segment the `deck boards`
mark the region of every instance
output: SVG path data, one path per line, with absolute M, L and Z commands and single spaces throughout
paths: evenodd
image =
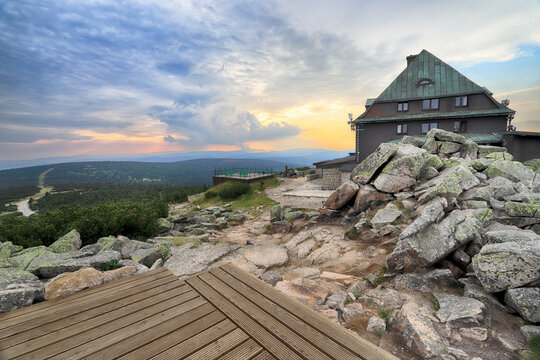
M 115 281 L 61 298 L 37 304 L 0 315 L 0 358 L 15 359 L 219 359 L 225 360 L 318 359 L 363 359 L 384 360 L 397 358 L 340 326 L 331 322 L 307 307 L 287 297 L 263 282 L 230 265 L 225 265 L 181 281 L 163 268 Z

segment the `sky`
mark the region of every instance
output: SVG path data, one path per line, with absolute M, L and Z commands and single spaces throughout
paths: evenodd
M 377 97 L 406 66 L 405 57 L 426 49 L 480 85 L 488 88 L 499 101 L 508 97 L 516 114 L 514 122 L 518 130 L 540 131 L 540 2 L 536 0 L 492 1 L 437 1 L 413 0 L 371 1 L 326 0 L 207 1 L 139 0 L 123 1 L 101 0 L 0 0 L 0 160 L 20 160 L 59 156 L 93 155 L 97 156 L 218 150 L 268 151 L 298 148 L 354 149 L 354 135 L 347 124 L 347 114 L 361 115 L 367 97 Z

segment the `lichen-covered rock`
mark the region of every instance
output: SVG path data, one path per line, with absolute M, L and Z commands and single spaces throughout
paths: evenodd
M 484 157 L 488 154 L 496 152 L 505 152 L 508 150 L 504 147 L 495 146 L 485 145 L 479 145 L 478 148 L 478 152 L 480 156 L 480 157 Z
M 209 223 L 214 223 L 212 222 L 216 221 L 216 216 L 215 216 L 212 214 L 202 214 L 204 215 L 199 215 L 194 217 L 193 220 L 198 224 Z
M 60 238 L 49 246 L 49 250 L 56 253 L 65 253 L 77 251 L 81 248 L 82 243 L 79 232 L 74 229 L 68 233 Z
M 121 260 L 121 253 L 114 251 L 107 251 L 91 256 L 83 256 L 86 254 L 77 252 L 64 254 L 54 254 L 57 256 L 52 256 L 49 254 L 45 254 L 35 258 L 31 262 L 28 267 L 28 270 L 42 278 L 52 278 L 64 272 L 73 272 L 86 267 L 92 267 L 100 269 L 106 264 L 115 261 Z
M 532 187 L 533 181 L 535 177 L 535 172 L 521 163 L 516 161 L 501 160 L 497 160 L 492 162 L 484 172 L 490 178 L 494 177 L 499 176 L 506 178 L 514 182 L 522 182 L 528 187 Z
M 439 152 L 446 154 L 452 154 L 456 152 L 460 151 L 461 144 L 449 141 L 442 141 L 439 150 Z
M 0 257 L 6 257 L 8 258 L 13 254 L 22 250 L 24 248 L 23 247 L 19 245 L 15 245 L 10 241 L 6 241 L 8 242 L 0 242 Z
M 172 256 L 166 261 L 164 266 L 168 268 L 176 276 L 181 276 L 190 275 L 204 270 L 207 266 L 216 261 L 230 252 L 237 249 L 239 247 L 221 243 L 215 245 L 209 244 L 203 244 L 196 248 L 193 248 L 193 244 L 188 244 L 181 246 L 171 248 Z
M 21 269 L 15 268 L 0 268 L 0 290 L 5 289 L 8 285 L 15 284 L 25 283 L 39 281 L 38 277 L 31 273 L 27 271 Z
M 477 159 L 478 153 L 478 146 L 475 142 L 471 142 L 467 141 L 460 146 L 460 156 L 463 158 L 467 160 L 473 160 Z
M 379 146 L 375 152 L 371 154 L 354 169 L 351 174 L 350 177 L 351 180 L 360 185 L 369 183 L 372 179 L 376 172 L 387 163 L 396 152 L 397 148 L 397 145 L 388 143 L 384 143 Z
M 43 298 L 44 286 L 39 282 L 32 282 L 34 283 L 12 284 L 5 289 L 0 291 L 0 313 L 11 311 L 22 307 L 31 305 L 35 300 Z
M 378 191 L 371 185 L 364 185 L 358 190 L 353 207 L 355 211 L 360 212 L 365 211 L 369 209 L 374 209 L 393 200 L 394 199 L 391 194 L 383 193 Z
M 172 229 L 174 225 L 173 223 L 166 218 L 159 218 L 158 221 L 158 227 L 157 231 L 158 233 L 162 233 L 167 232 L 167 231 Z
M 527 166 L 527 167 L 536 172 L 539 172 L 540 170 L 540 159 L 532 159 L 523 163 L 523 165 Z
M 134 252 L 141 249 L 149 249 L 155 246 L 153 245 L 155 244 L 134 240 L 130 240 L 125 242 L 124 241 L 123 245 L 120 250 L 123 259 L 130 259 Z
M 78 250 L 81 252 L 90 253 L 93 255 L 97 254 L 102 248 L 102 245 L 100 244 L 94 243 L 96 244 L 91 244 L 81 247 L 82 248 Z
M 436 154 L 438 151 L 440 144 L 441 143 L 437 141 L 433 138 L 428 138 L 422 147 L 424 149 L 429 153 L 432 154 Z
M 440 129 L 431 129 L 426 135 L 426 139 L 434 138 L 435 139 L 441 141 L 453 142 L 461 144 L 465 143 L 466 141 L 465 137 L 459 134 L 458 134 Z
M 266 269 L 267 268 L 284 265 L 288 260 L 288 256 L 287 249 L 281 246 L 269 244 L 263 245 L 256 245 L 252 247 L 246 247 L 242 253 L 245 258 L 249 261 L 256 265 L 257 267 Z
M 100 285 L 104 283 L 104 278 L 101 272 L 92 268 L 86 268 L 73 272 L 69 272 L 61 274 L 50 280 L 45 286 L 45 299 L 48 300 L 67 295 L 88 288 Z
M 54 254 L 44 246 L 38 246 L 34 247 L 28 248 L 14 254 L 9 258 L 9 262 L 15 267 L 20 269 L 25 270 L 33 259 L 41 255 L 46 254 Z
M 144 265 L 150 268 L 154 262 L 158 259 L 162 257 L 162 253 L 160 249 L 154 248 L 149 248 L 147 249 L 141 249 L 137 250 L 131 254 L 131 259 L 136 262 Z
M 540 323 L 540 288 L 536 287 L 526 287 L 520 288 L 510 289 L 506 291 L 504 299 L 506 304 L 507 304 L 514 309 L 526 320 L 532 323 Z
M 285 212 L 284 219 L 289 221 L 292 220 L 297 219 L 304 216 L 304 213 L 301 211 L 290 211 L 286 213 Z
M 270 209 L 270 221 L 273 222 L 279 221 L 283 220 L 282 215 L 282 210 L 280 205 L 273 205 Z
M 540 241 L 540 236 L 530 230 L 524 230 L 521 229 L 517 230 L 507 230 L 489 231 L 484 234 L 484 238 L 486 239 L 486 243 L 494 244 L 495 243 L 511 242 L 534 241 L 532 240 Z
M 322 206 L 328 209 L 336 210 L 341 208 L 347 204 L 356 194 L 359 189 L 358 185 L 351 181 L 347 181 L 339 186 L 327 199 Z
M 461 194 L 464 190 L 468 190 L 479 184 L 480 182 L 465 165 L 459 165 L 452 168 L 448 168 L 444 170 L 436 177 L 418 187 L 417 190 L 421 190 L 426 189 L 426 192 L 417 200 L 420 204 L 424 203 L 438 196 L 448 198 L 454 198 Z
M 109 237 L 100 238 L 97 243 L 101 245 L 102 247 L 100 251 L 100 252 L 109 251 L 116 251 L 120 252 L 123 247 L 125 242 L 121 240 L 120 240 L 113 236 L 109 236 Z
M 446 198 L 436 197 L 426 204 L 423 211 L 421 215 L 414 220 L 400 235 L 400 239 L 402 239 L 413 235 L 425 229 L 432 224 L 437 222 L 441 220 L 444 215 L 444 209 L 448 204 Z
M 486 308 L 484 304 L 478 300 L 466 297 L 462 297 L 441 293 L 435 293 L 434 295 L 440 307 L 436 314 L 439 319 L 444 323 L 457 324 L 455 323 L 466 324 L 477 324 L 483 320 L 483 313 Z
M 517 217 L 521 217 L 540 218 L 540 204 L 524 203 L 518 202 L 508 201 L 504 203 L 504 205 L 506 214 L 510 216 Z
M 509 242 L 485 245 L 472 261 L 475 274 L 487 292 L 497 292 L 513 288 L 517 288 L 532 282 L 540 278 L 540 242 L 536 241 L 528 241 L 526 242 Z
M 507 160 L 511 161 L 513 160 L 513 156 L 510 154 L 506 152 L 493 152 L 486 155 L 485 154 L 485 158 L 493 160 Z
M 409 144 L 417 147 L 421 147 L 425 144 L 425 140 L 424 140 L 414 137 L 406 135 L 402 137 L 401 143 L 405 144 Z
M 393 206 L 388 206 L 384 208 L 377 211 L 377 212 L 370 222 L 371 222 L 372 226 L 377 227 L 377 228 L 387 224 L 391 224 L 403 214 L 402 211 L 398 210 L 395 205 Z M 392 205 L 394 204 L 389 204 Z

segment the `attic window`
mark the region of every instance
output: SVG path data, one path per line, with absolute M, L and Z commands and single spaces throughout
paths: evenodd
M 419 79 L 418 85 L 421 86 L 431 85 L 434 82 L 430 79 L 421 79 L 420 81 Z

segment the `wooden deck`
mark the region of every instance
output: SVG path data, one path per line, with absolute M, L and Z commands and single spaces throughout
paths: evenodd
M 164 268 L 126 278 L 60 298 L 37 304 L 0 315 L 0 358 L 15 359 L 255 359 L 393 359 L 397 358 L 351 332 L 321 316 L 307 307 L 287 297 L 263 282 L 230 265 L 226 265 L 181 281 Z

